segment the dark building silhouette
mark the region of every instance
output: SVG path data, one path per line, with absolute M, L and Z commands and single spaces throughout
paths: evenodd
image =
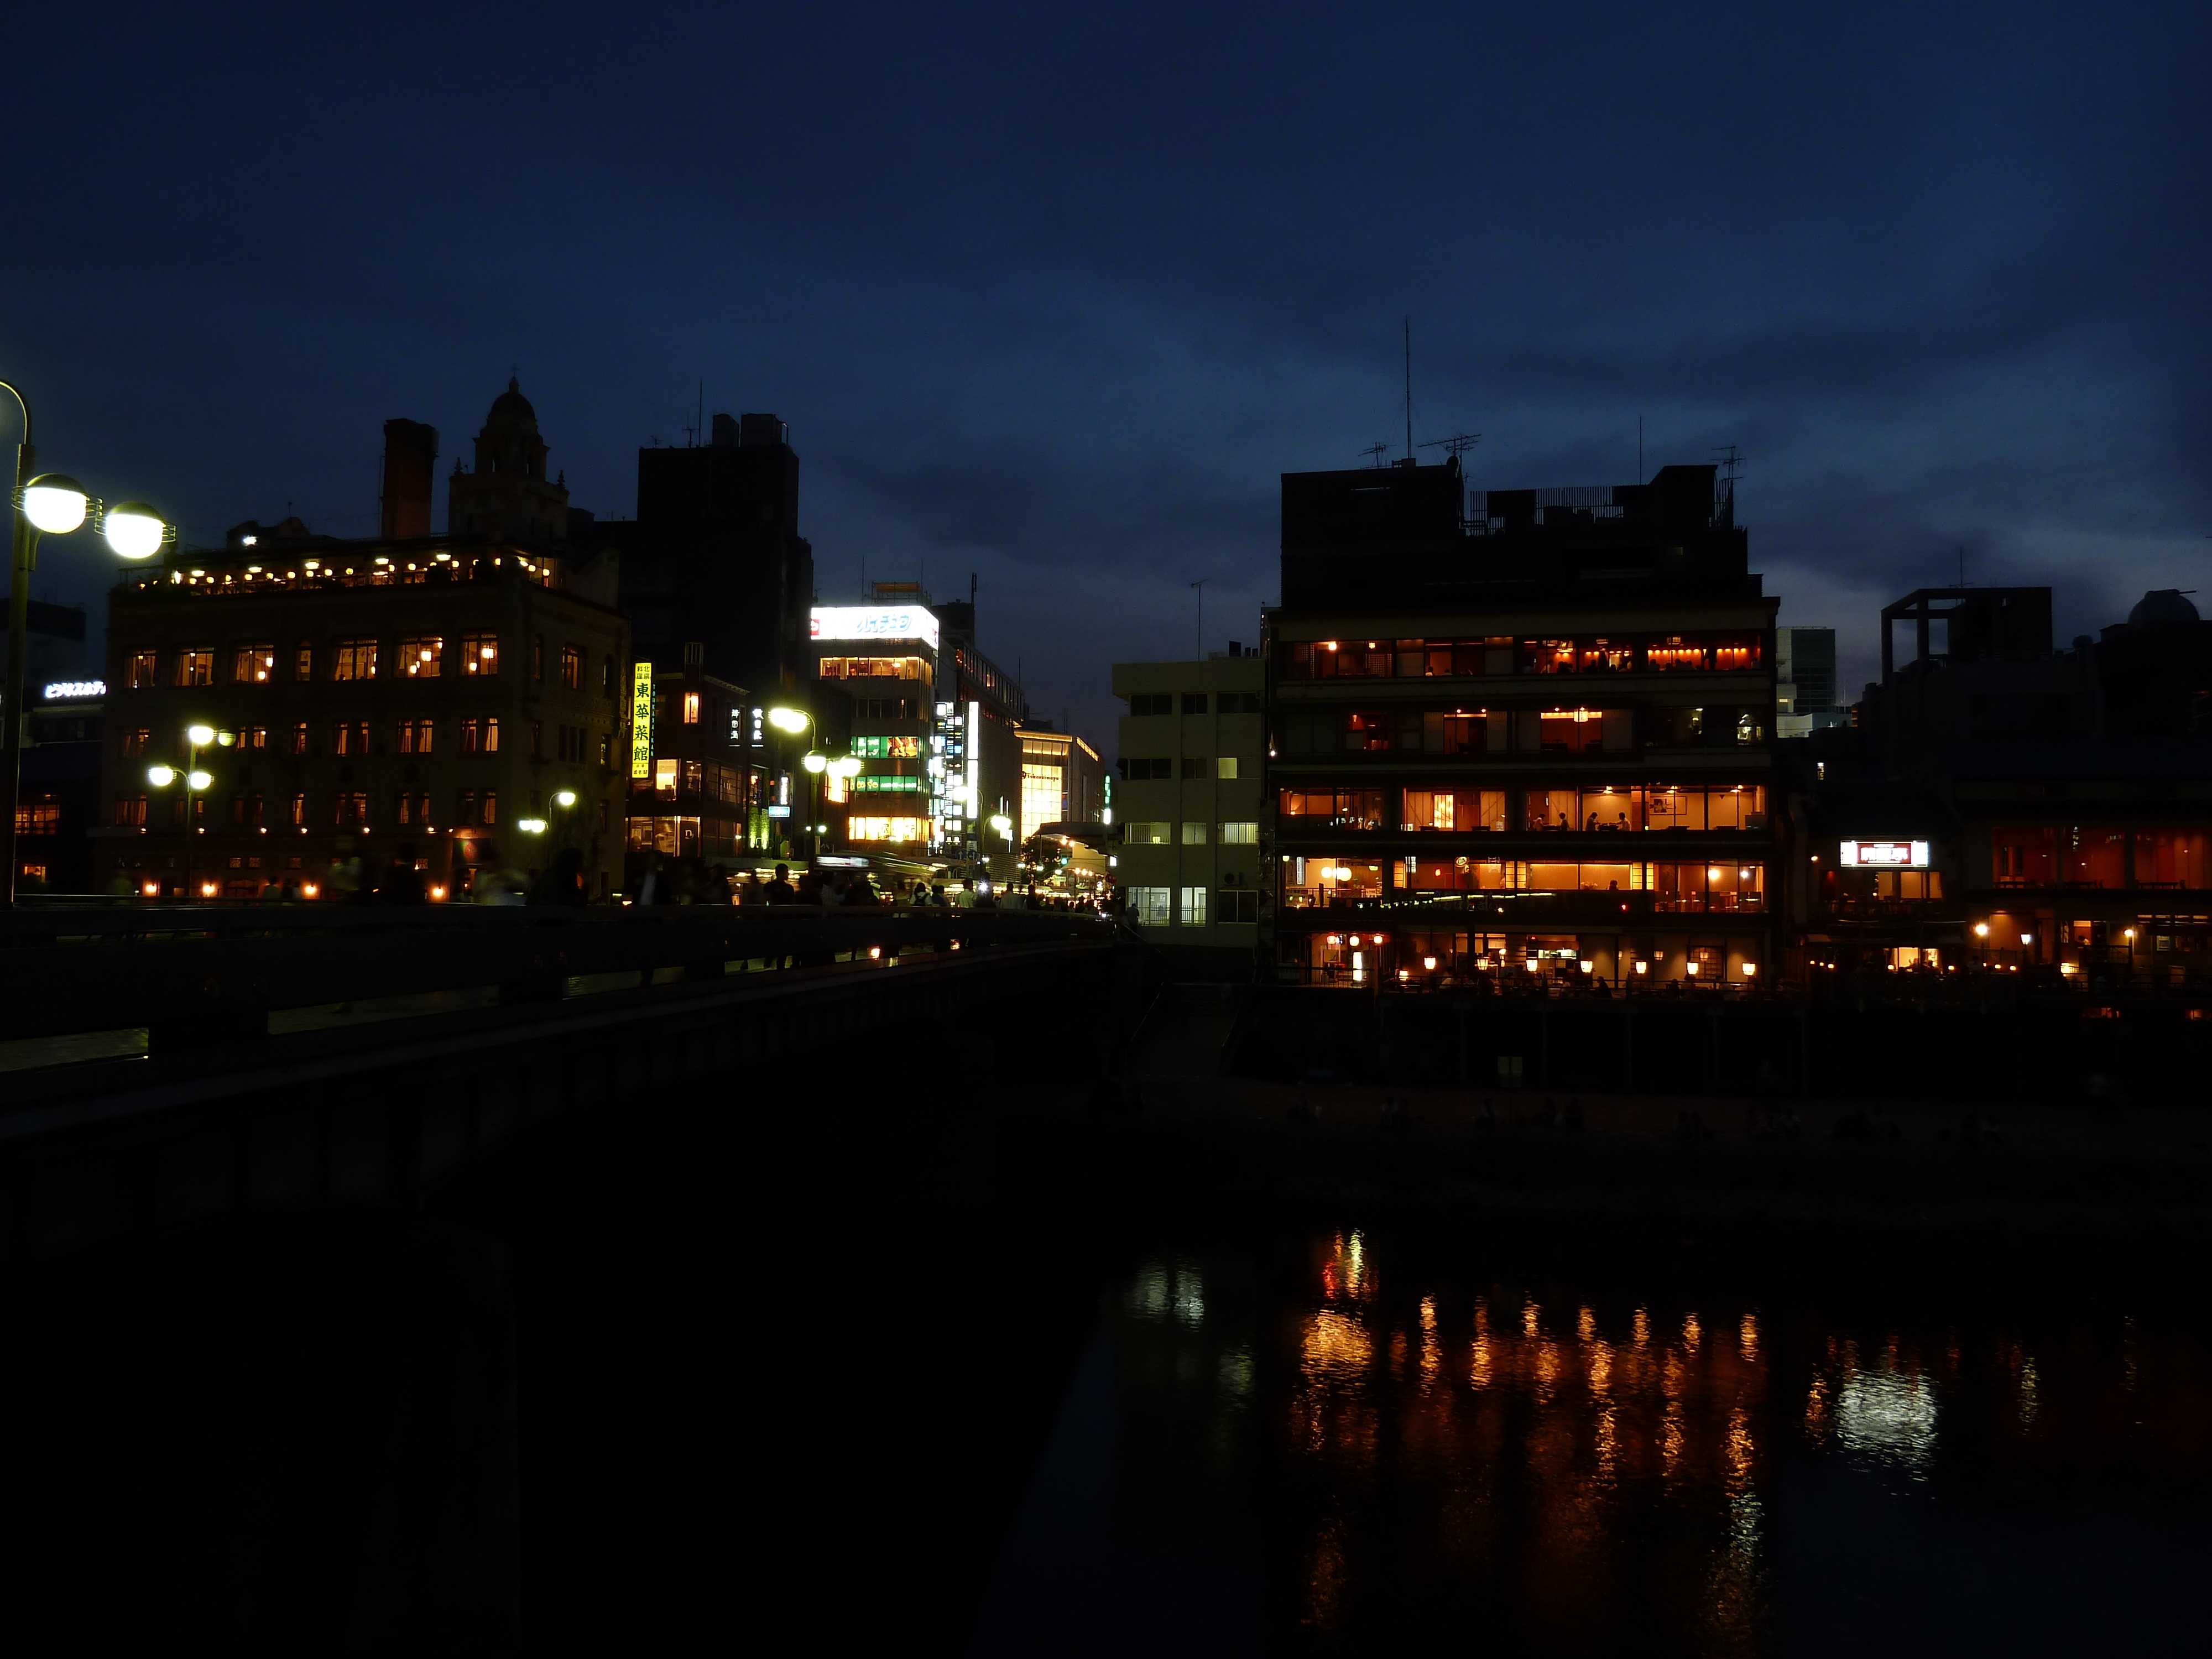
M 1774 600 L 1747 567 L 1747 539 L 1714 466 L 1668 466 L 1645 483 L 1579 489 L 1492 491 L 1469 498 L 1455 458 L 1445 463 L 1284 476 L 1281 607 L 1269 614 L 1269 889 L 1261 947 L 1286 977 L 1412 988 L 1503 972 L 1516 985 L 1561 975 L 1577 983 L 1753 983 L 1776 955 L 1767 902 L 1775 850 L 1768 805 L 1772 751 Z
M 408 419 L 396 418 L 385 422 L 386 442 L 380 501 L 380 535 L 388 539 L 427 536 L 432 532 L 434 467 L 439 438 L 435 428 Z
M 495 400 L 474 443 L 474 471 L 465 470 L 458 460 L 449 484 L 447 533 L 485 537 L 520 545 L 549 548 L 568 541 L 572 519 L 564 477 L 548 479 L 549 448 L 542 438 L 533 408 L 512 377 L 507 390 Z M 386 477 L 408 475 L 421 445 L 416 431 L 396 434 L 387 423 Z
M 2055 647 L 2050 588 L 1944 588 L 1917 591 L 1882 610 L 1884 678 L 1867 687 L 1852 729 L 1817 732 L 1789 750 L 1802 855 L 1791 857 L 1789 911 L 1812 975 L 1864 970 L 1999 969 L 2095 984 L 2163 982 L 2212 976 L 2212 632 L 2184 595 L 2170 590 L 2147 594 L 2124 622 Z M 1900 665 L 1893 639 L 1899 623 L 1913 628 L 1912 655 Z
M 30 599 L 27 648 L 27 718 L 15 830 L 18 890 L 88 891 L 91 882 L 91 845 L 87 835 L 96 820 L 101 738 L 101 683 L 86 675 L 87 614 L 82 607 L 60 605 Z M 0 641 L 0 664 L 4 664 L 4 641 Z
M 622 601 L 631 617 L 640 660 L 683 665 L 689 643 L 704 647 L 696 666 L 726 683 L 750 687 L 757 700 L 802 691 L 812 679 L 807 631 L 814 585 L 812 551 L 799 530 L 799 459 L 788 442 L 787 427 L 774 415 L 746 414 L 741 420 L 717 412 L 708 443 L 681 447 L 647 447 L 639 451 L 637 517 L 630 520 L 600 520 L 571 532 L 579 548 L 616 547 L 623 558 Z

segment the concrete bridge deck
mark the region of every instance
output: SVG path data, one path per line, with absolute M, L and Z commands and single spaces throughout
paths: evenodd
M 1018 1006 L 1102 1007 L 1111 989 L 1112 931 L 1096 918 L 1056 912 L 742 910 L 720 908 L 660 910 L 31 912 L 0 919 L 0 1033 L 22 1045 L 143 1031 L 145 1046 L 124 1056 L 0 1073 L 0 1262 L 40 1259 L 255 1210 L 314 1206 L 404 1206 L 536 1122 L 614 1105 L 777 1112 L 804 1108 L 787 1085 L 746 1087 L 746 1070 L 817 1055 L 823 1088 L 848 1087 L 862 1073 L 945 1086 L 953 1029 Z

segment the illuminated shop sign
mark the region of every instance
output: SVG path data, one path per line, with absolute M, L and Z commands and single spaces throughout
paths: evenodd
M 1840 863 L 1846 867 L 1900 868 L 1927 868 L 1929 863 L 1929 843 L 1924 841 L 1846 841 L 1840 843 Z
M 44 699 L 50 702 L 64 700 L 103 697 L 106 692 L 105 681 L 98 680 L 48 683 L 43 688 Z
M 654 685 L 653 665 L 641 660 L 634 665 L 633 677 L 630 775 L 635 781 L 652 775 Z
M 868 607 L 814 607 L 811 611 L 811 635 L 814 640 L 920 640 L 935 650 L 941 642 L 938 618 L 926 607 L 915 605 Z

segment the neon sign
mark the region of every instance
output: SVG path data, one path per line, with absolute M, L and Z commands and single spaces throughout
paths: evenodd
M 1926 869 L 1929 863 L 1929 843 L 1924 841 L 1847 841 L 1841 842 L 1839 860 L 1844 867 L 1904 868 Z
M 921 640 L 934 650 L 941 643 L 938 620 L 933 612 L 920 605 L 872 607 L 814 607 L 811 613 L 811 637 L 816 640 Z

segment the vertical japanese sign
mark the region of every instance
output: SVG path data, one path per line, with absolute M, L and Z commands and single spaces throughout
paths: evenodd
M 648 778 L 652 775 L 654 692 L 653 668 L 650 662 L 640 661 L 634 665 L 631 712 L 630 775 L 634 780 Z

